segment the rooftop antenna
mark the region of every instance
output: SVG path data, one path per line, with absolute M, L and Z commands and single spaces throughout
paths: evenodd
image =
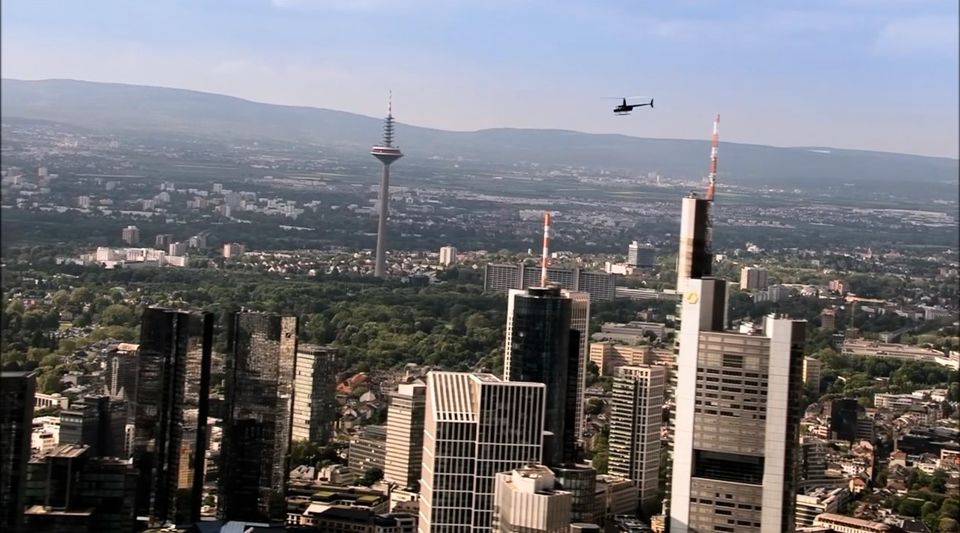
M 541 263 L 541 287 L 547 287 L 548 279 L 549 251 L 549 243 L 551 227 L 551 215 L 549 211 L 544 211 L 544 224 L 543 245 Z
M 706 196 L 706 200 L 713 202 L 714 195 L 716 184 L 718 156 L 719 134 L 718 132 L 719 128 L 720 114 L 717 113 L 713 126 L 711 145 L 710 161 L 708 177 L 709 181 Z

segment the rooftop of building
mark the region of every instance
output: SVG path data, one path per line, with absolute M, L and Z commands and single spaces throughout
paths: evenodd
M 45 516 L 76 517 L 91 517 L 97 508 L 89 507 L 71 509 L 47 507 L 39 505 L 34 505 L 27 508 L 23 513 L 28 516 Z
M 13 379 L 24 378 L 30 376 L 34 376 L 39 372 L 36 370 L 29 371 L 0 371 L 0 378 L 9 379 Z
M 66 444 L 62 444 L 53 449 L 32 458 L 31 461 L 42 461 L 48 458 L 78 458 L 84 455 L 90 448 L 90 446 L 73 443 Z
M 817 516 L 815 522 L 836 523 L 856 527 L 869 531 L 888 533 L 901 533 L 904 531 L 902 528 L 888 524 L 868 520 L 829 513 L 824 513 Z

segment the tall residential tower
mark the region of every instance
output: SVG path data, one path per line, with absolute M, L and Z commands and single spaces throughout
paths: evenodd
M 399 148 L 393 146 L 394 124 L 394 119 L 392 115 L 392 97 L 388 107 L 388 114 L 385 120 L 383 143 L 379 145 L 373 146 L 370 153 L 382 163 L 383 169 L 379 195 L 379 216 L 375 265 L 375 277 L 381 277 L 385 275 L 386 234 L 387 230 L 387 222 L 389 211 L 389 191 L 390 165 L 403 156 Z
M 609 473 L 633 480 L 637 486 L 641 505 L 646 506 L 657 501 L 661 447 L 660 439 L 664 394 L 667 378 L 666 367 L 649 365 L 636 366 L 624 366 L 616 369 L 614 375 L 610 421 L 609 446 Z

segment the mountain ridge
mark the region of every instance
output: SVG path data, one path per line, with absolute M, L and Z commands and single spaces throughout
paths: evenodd
M 257 102 L 238 97 L 185 89 L 60 79 L 24 80 L 0 79 L 0 115 L 5 118 L 45 120 L 97 130 L 172 133 L 240 139 L 300 142 L 323 146 L 366 149 L 379 138 L 383 119 L 350 112 L 323 108 Z M 407 156 L 464 158 L 494 163 L 537 162 L 548 165 L 619 169 L 635 172 L 657 172 L 674 176 L 699 177 L 706 173 L 709 140 L 644 138 L 615 133 L 586 133 L 567 129 L 491 128 L 469 131 L 454 131 L 397 123 L 397 136 Z M 722 142 L 720 181 L 788 187 L 806 187 L 843 183 L 883 187 L 893 193 L 912 192 L 917 184 L 932 185 L 931 195 L 955 193 L 960 171 L 959 160 L 943 157 L 827 147 L 780 147 L 758 144 Z

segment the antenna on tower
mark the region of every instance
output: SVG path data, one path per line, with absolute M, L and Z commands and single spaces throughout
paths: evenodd
M 385 119 L 384 128 L 384 139 L 383 146 L 392 147 L 394 131 L 394 119 L 392 115 L 392 89 L 388 96 L 388 114 Z
M 549 211 L 544 211 L 544 224 L 543 245 L 541 263 L 541 287 L 546 287 L 548 282 L 549 249 L 549 243 L 551 227 L 551 216 Z
M 720 114 L 717 113 L 713 126 L 711 145 L 710 161 L 708 177 L 709 181 L 706 196 L 706 200 L 713 202 L 714 195 L 716 184 L 718 156 L 719 134 L 718 132 L 719 128 Z

